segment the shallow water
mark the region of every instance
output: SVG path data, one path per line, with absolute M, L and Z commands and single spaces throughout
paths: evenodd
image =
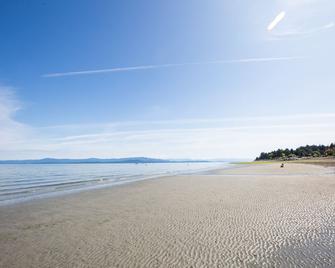
M 93 188 L 97 188 L 122 184 L 145 179 L 162 176 L 198 172 L 227 166 L 230 164 L 224 163 L 155 163 L 153 164 L 7 164 L 0 165 L 0 205 L 11 203 L 58 194 Z

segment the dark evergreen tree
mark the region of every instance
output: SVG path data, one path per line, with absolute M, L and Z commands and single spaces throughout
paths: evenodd
M 321 145 L 311 145 L 301 146 L 295 149 L 278 149 L 274 151 L 267 153 L 266 152 L 262 152 L 259 157 L 256 158 L 256 162 L 258 160 L 286 160 L 305 157 L 327 157 L 334 156 L 335 158 L 335 143 L 331 143 L 329 146 Z

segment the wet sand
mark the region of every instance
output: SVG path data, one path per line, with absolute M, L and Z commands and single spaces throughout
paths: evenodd
M 169 177 L 139 182 L 107 189 L 95 190 L 60 197 L 33 201 L 18 205 L 0 207 L 0 267 L 201 267 L 262 266 L 267 267 L 310 266 L 335 266 L 335 172 L 334 168 L 302 164 L 286 164 L 284 169 L 280 169 L 278 164 L 265 165 L 241 166 L 234 169 L 213 171 L 205 174 Z

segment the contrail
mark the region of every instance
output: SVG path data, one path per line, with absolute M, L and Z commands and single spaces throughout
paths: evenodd
M 199 62 L 177 63 L 168 64 L 154 65 L 146 65 L 127 67 L 121 67 L 105 69 L 86 70 L 80 71 L 63 72 L 43 74 L 42 77 L 48 78 L 55 77 L 72 76 L 83 75 L 100 74 L 104 73 L 121 72 L 126 72 L 140 70 L 147 70 L 152 69 L 167 68 L 183 66 L 199 65 L 214 64 L 223 64 L 246 63 L 268 62 L 277 61 L 286 61 L 303 59 L 303 57 L 270 57 L 266 58 L 247 58 L 243 59 L 221 60 L 211 61 Z
M 278 24 L 279 22 L 283 20 L 286 14 L 283 10 L 282 12 L 279 13 L 272 22 L 268 25 L 267 29 L 268 31 L 272 31 Z

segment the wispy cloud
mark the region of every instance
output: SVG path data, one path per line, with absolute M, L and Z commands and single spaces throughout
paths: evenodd
M 53 127 L 53 137 L 48 137 L 42 130 L 40 138 L 36 141 L 31 141 L 28 148 L 30 152 L 34 149 L 42 151 L 45 157 L 45 154 L 57 157 L 122 157 L 138 155 L 172 158 L 207 158 L 254 157 L 261 151 L 271 150 L 281 147 L 295 147 L 303 144 L 320 143 L 330 143 L 335 129 L 335 114 L 329 114 L 309 115 L 302 115 L 262 117 L 229 119 L 208 119 L 159 122 L 154 125 L 150 122 L 125 123 L 111 129 L 107 126 L 97 131 L 96 127 L 91 128 L 85 125 L 78 127 L 78 132 L 74 134 L 70 126 L 71 134 L 67 134 L 63 125 L 61 135 L 57 135 L 57 131 Z M 86 129 L 85 133 L 80 129 Z
M 5 146 L 15 143 L 20 140 L 27 136 L 28 131 L 29 133 L 29 128 L 25 125 L 16 121 L 14 118 L 16 112 L 21 109 L 21 105 L 15 96 L 13 89 L 6 87 L 0 86 L 0 147 L 4 145 Z
M 274 33 L 274 36 L 279 37 L 290 37 L 307 36 L 321 32 L 329 30 L 335 27 L 335 23 L 334 22 L 330 22 L 330 23 L 317 27 L 311 28 L 307 30 L 292 29 L 288 31 L 278 32 L 279 33 Z
M 321 143 L 331 143 L 335 129 L 335 114 L 299 114 L 280 116 L 245 117 L 233 118 L 189 119 L 154 121 L 117 122 L 111 122 L 103 124 L 87 124 L 41 127 L 34 127 L 21 124 L 15 120 L 14 116 L 19 107 L 12 93 L 4 93 L 0 99 L 0 109 L 6 116 L 1 117 L 0 124 L 1 141 L 0 146 L 0 159 L 15 159 L 53 157 L 63 158 L 112 157 L 143 156 L 170 158 L 223 158 L 254 157 L 261 151 L 273 150 L 279 147 L 294 147 L 302 144 Z
M 272 31 L 285 17 L 286 15 L 287 14 L 283 11 L 281 12 L 275 17 L 273 21 L 271 21 L 267 28 L 268 31 Z
M 285 11 L 286 16 L 281 13 L 277 16 L 275 20 L 270 23 L 268 27 L 268 32 L 270 33 L 271 39 L 300 38 L 313 36 L 315 34 L 325 32 L 335 27 L 334 16 L 335 2 L 332 0 L 277 0 L 277 6 Z M 285 24 L 284 24 L 277 28 L 276 25 L 285 17 Z
M 253 58 L 236 59 L 228 60 L 222 60 L 208 61 L 198 62 L 176 63 L 167 64 L 151 65 L 147 65 L 124 67 L 120 67 L 104 69 L 85 70 L 81 71 L 60 72 L 44 74 L 41 76 L 47 78 L 58 77 L 71 76 L 86 75 L 101 74 L 105 73 L 124 72 L 136 71 L 145 70 L 155 69 L 176 67 L 197 65 L 220 64 L 236 64 L 241 63 L 241 64 L 266 62 L 285 61 L 298 60 L 304 57 L 286 56 L 288 57 L 275 57 Z

